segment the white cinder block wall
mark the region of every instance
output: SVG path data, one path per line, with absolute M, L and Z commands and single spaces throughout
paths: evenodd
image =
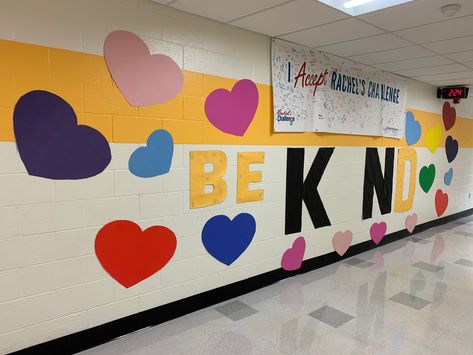
M 128 158 L 138 144 L 111 144 L 113 160 L 105 172 L 93 178 L 79 181 L 54 181 L 28 176 L 18 155 L 15 143 L 0 143 L 0 354 L 16 350 L 107 322 L 280 267 L 280 257 L 298 235 L 303 235 L 307 242 L 306 259 L 332 251 L 332 235 L 339 230 L 352 229 L 355 243 L 369 240 L 369 226 L 376 221 L 387 221 L 389 233 L 404 229 L 405 214 L 380 215 L 375 201 L 373 220 L 361 221 L 364 147 L 337 147 L 318 189 L 332 222 L 332 227 L 313 230 L 306 210 L 303 217 L 303 231 L 296 235 L 284 236 L 285 173 L 286 147 L 264 146 L 224 146 L 176 145 L 171 172 L 167 175 L 145 180 L 134 177 L 128 170 Z M 145 39 L 153 51 L 171 55 L 183 69 L 237 79 L 249 78 L 259 83 L 270 84 L 270 38 L 178 12 L 143 0 L 3 0 L 0 5 L 0 38 L 102 55 L 103 40 L 110 31 L 120 29 L 133 31 Z M 178 244 L 175 256 L 163 270 L 130 289 L 124 288 L 103 271 L 94 253 L 94 238 L 101 226 L 115 219 L 131 219 L 145 228 L 152 225 L 165 225 L 176 233 Z M 248 250 L 229 268 L 205 253 L 200 237 L 203 224 L 216 214 L 226 214 L 232 217 L 241 212 L 250 212 L 257 219 L 257 233 Z M 226 152 L 229 165 L 226 179 L 229 187 L 227 199 L 219 205 L 200 209 L 189 209 L 189 151 L 219 149 Z M 473 191 L 473 150 L 460 148 L 459 156 L 451 165 L 455 170 L 453 185 L 446 188 L 439 173 L 430 193 L 426 194 L 417 186 L 413 212 L 419 213 L 419 223 L 435 219 L 434 196 L 437 187 L 449 192 L 450 202 L 446 215 L 473 207 L 470 195 Z M 264 151 L 263 182 L 257 186 L 265 189 L 265 201 L 236 205 L 236 154 L 240 151 Z M 409 81 L 408 108 L 440 113 L 441 102 L 435 99 L 433 87 Z M 417 148 L 418 169 L 435 161 L 438 171 L 446 171 L 447 165 L 444 149 L 439 149 L 434 156 L 426 148 Z M 457 109 L 461 116 L 473 117 L 473 106 L 461 104 Z M 318 147 L 308 147 L 306 153 L 307 168 Z M 380 148 L 380 155 L 384 158 L 384 149 Z

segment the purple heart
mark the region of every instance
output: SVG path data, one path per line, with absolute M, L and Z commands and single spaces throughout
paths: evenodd
M 446 140 L 445 146 L 447 159 L 450 164 L 456 157 L 458 152 L 459 144 L 458 146 L 458 141 L 454 139 L 449 135 Z
M 217 128 L 223 132 L 239 136 L 243 136 L 254 117 L 258 106 L 259 96 L 256 84 L 252 80 L 244 79 L 239 81 L 235 84 L 230 92 L 225 89 L 218 89 L 209 94 L 205 103 L 205 110 L 208 120 Z
M 19 153 L 27 170 L 30 175 L 53 179 L 81 179 L 94 176 L 102 172 L 109 165 L 111 158 L 110 145 L 102 134 L 89 126 L 77 125 L 77 117 L 71 106 L 60 97 L 50 92 L 37 90 L 27 93 L 18 100 L 14 112 L 14 129 Z

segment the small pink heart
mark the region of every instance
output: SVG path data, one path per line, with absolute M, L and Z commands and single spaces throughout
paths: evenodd
M 184 80 L 182 71 L 173 59 L 165 55 L 157 54 L 151 55 L 146 43 L 133 33 L 126 31 L 113 31 L 107 37 L 104 44 L 104 56 L 109 70 L 117 86 L 130 105 L 135 106 L 148 106 L 162 103 L 170 100 L 179 94 L 182 88 Z
M 405 224 L 406 228 L 411 235 L 417 223 L 417 214 L 415 213 L 412 214 L 406 217 Z
M 353 235 L 351 231 L 349 230 L 344 231 L 346 232 L 339 231 L 334 234 L 332 241 L 333 247 L 336 252 L 341 256 L 343 256 L 346 252 L 350 246 L 352 241 Z
M 209 94 L 205 102 L 205 110 L 208 120 L 217 128 L 223 132 L 239 136 L 243 136 L 253 119 L 258 106 L 259 96 L 256 84 L 252 80 L 244 79 L 239 81 L 235 84 L 230 92 L 223 88 L 215 90 Z
M 379 223 L 375 223 L 371 226 L 370 231 L 371 238 L 376 245 L 377 245 L 381 242 L 385 235 L 386 234 L 387 226 L 385 222 L 381 222 Z
M 281 264 L 282 268 L 287 271 L 292 271 L 296 270 L 300 268 L 302 263 L 306 247 L 305 239 L 301 236 L 296 239 L 293 243 L 292 247 L 285 251 L 282 257 Z

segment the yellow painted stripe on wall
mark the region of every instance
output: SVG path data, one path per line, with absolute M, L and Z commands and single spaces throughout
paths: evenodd
M 236 80 L 204 74 L 184 71 L 185 80 L 183 89 L 179 96 L 164 104 L 147 107 L 131 107 L 122 96 L 112 80 L 102 56 L 17 42 L 0 40 L 0 141 L 14 141 L 13 122 L 13 109 L 18 98 L 31 90 L 47 90 L 59 95 L 71 104 L 77 114 L 79 123 L 88 125 L 100 130 L 111 143 L 144 143 L 151 132 L 160 128 L 167 129 L 173 136 L 176 144 L 270 145 L 339 146 L 406 146 L 405 140 L 377 137 L 305 132 L 301 133 L 273 133 L 272 128 L 272 97 L 270 85 L 258 84 L 260 99 L 259 106 L 255 117 L 244 137 L 237 137 L 220 132 L 207 121 L 204 110 L 205 99 L 210 92 L 218 88 L 231 89 Z M 455 127 L 448 132 L 458 140 L 461 147 L 473 147 L 473 136 L 468 132 L 473 132 L 473 120 L 458 118 Z M 442 122 L 441 115 L 413 110 L 416 118 L 422 125 L 422 136 L 416 146 L 425 146 L 423 139 L 428 127 Z M 445 141 L 444 136 L 441 141 L 442 146 Z

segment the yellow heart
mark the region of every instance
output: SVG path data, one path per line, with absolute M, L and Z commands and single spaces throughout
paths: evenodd
M 442 131 L 442 125 L 438 124 L 428 129 L 428 130 L 425 137 L 425 142 L 427 147 L 432 153 L 436 152 L 440 142 Z

